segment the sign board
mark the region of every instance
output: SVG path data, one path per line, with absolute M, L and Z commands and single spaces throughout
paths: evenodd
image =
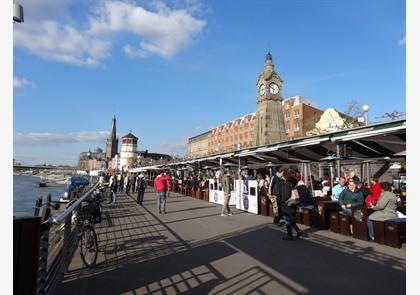
M 222 190 L 222 186 L 220 181 L 215 181 L 215 179 L 210 179 L 209 182 L 209 202 L 210 202 L 222 205 L 224 204 L 224 191 Z M 235 205 L 236 203 L 236 198 L 232 193 L 230 198 L 229 205 Z
M 92 176 L 98 176 L 99 170 L 91 170 L 90 172 L 89 170 L 89 175 Z
M 247 184 L 247 188 L 245 188 L 245 184 L 243 180 L 236 180 L 237 191 L 236 192 L 236 205 L 237 209 L 256 214 L 258 214 L 258 182 L 255 180 L 249 180 Z

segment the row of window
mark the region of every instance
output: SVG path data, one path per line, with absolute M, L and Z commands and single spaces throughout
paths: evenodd
M 294 129 L 295 131 L 299 131 L 300 129 L 299 122 L 297 121 L 298 122 L 294 122 Z M 286 133 L 288 133 L 290 129 L 289 124 L 285 124 L 285 129 Z
M 293 113 L 294 113 L 294 118 L 299 118 L 299 109 L 295 109 Z M 286 121 L 290 120 L 290 112 L 286 112 L 285 115 L 285 119 Z

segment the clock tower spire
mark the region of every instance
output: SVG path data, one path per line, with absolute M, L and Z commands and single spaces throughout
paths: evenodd
M 262 72 L 259 76 L 257 82 L 257 97 L 256 101 L 257 103 L 256 120 L 254 140 L 254 146 L 264 145 L 284 141 L 287 139 L 284 125 L 284 118 L 282 106 L 282 85 L 283 81 L 275 70 L 271 53 L 269 51 L 266 56 L 264 67 Z

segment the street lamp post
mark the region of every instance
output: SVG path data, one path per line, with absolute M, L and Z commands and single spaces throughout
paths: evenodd
M 20 4 L 16 3 L 13 3 L 13 20 L 16 22 L 20 22 L 18 23 L 24 22 L 24 17 L 23 8 Z
M 369 125 L 368 124 L 368 115 L 369 107 L 368 105 L 364 105 L 363 107 L 364 115 L 365 126 Z

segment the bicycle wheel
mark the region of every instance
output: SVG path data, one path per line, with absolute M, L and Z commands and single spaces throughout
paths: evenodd
M 89 226 L 83 228 L 82 233 L 80 239 L 80 251 L 81 257 L 84 263 L 87 267 L 92 267 L 96 264 L 97 254 L 98 254 L 97 239 L 96 233 L 93 227 Z

